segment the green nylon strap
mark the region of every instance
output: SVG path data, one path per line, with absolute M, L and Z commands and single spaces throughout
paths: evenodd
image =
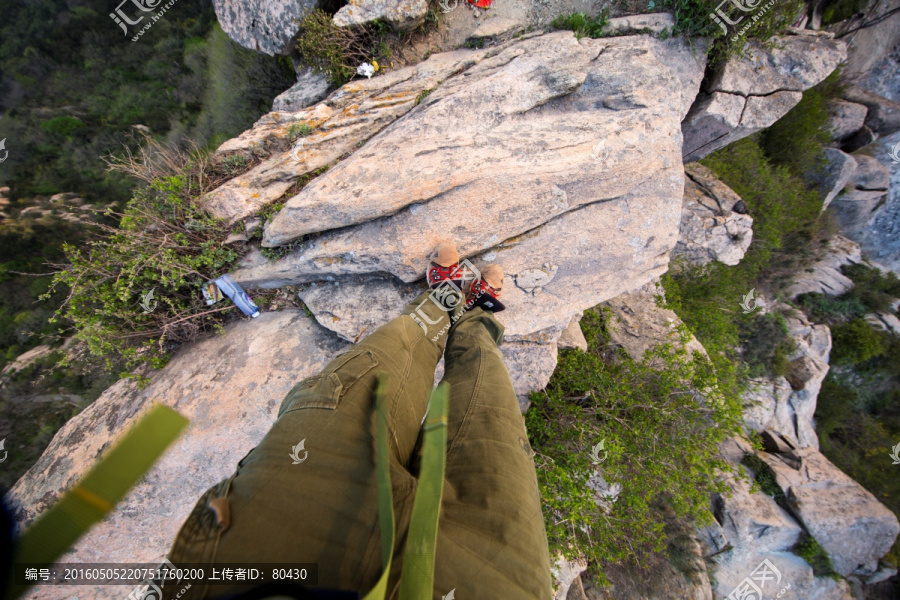
M 375 395 L 376 419 L 376 470 L 378 485 L 379 518 L 381 531 L 383 572 L 377 583 L 364 598 L 364 600 L 382 600 L 386 597 L 392 559 L 394 540 L 394 519 L 392 493 L 389 465 L 388 424 L 384 398 L 386 383 L 386 374 L 383 372 L 379 374 Z
M 449 385 L 443 381 L 432 393 L 424 426 L 423 452 L 421 470 L 414 502 L 404 558 L 400 586 L 400 600 L 429 600 L 433 597 L 435 552 L 446 458 L 447 422 Z
M 151 467 L 190 421 L 174 410 L 162 405 L 155 405 L 87 475 L 64 495 L 61 500 L 43 514 L 16 542 L 14 563 L 52 563 L 72 546 L 92 526 L 108 514 L 112 509 Z M 11 600 L 18 597 L 28 589 L 27 585 L 12 585 L 5 597 Z
M 422 465 L 409 528 L 400 584 L 400 600 L 428 600 L 432 599 L 435 548 L 444 475 L 446 452 L 448 397 L 448 384 L 443 383 L 432 393 L 424 428 Z M 394 544 L 394 517 L 389 468 L 388 426 L 384 395 L 386 373 L 379 376 L 376 393 L 376 467 L 378 482 L 379 516 L 382 536 L 382 561 L 384 570 L 376 586 L 365 596 L 363 600 L 382 600 L 386 597 Z

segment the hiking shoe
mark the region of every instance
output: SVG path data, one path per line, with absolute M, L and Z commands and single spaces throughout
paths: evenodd
M 492 263 L 481 270 L 481 277 L 473 281 L 466 293 L 466 311 L 478 306 L 485 310 L 493 312 L 499 312 L 505 309 L 505 305 L 499 299 L 504 277 L 502 266 Z
M 429 265 L 426 272 L 426 278 L 429 288 L 434 289 L 440 285 L 445 281 L 449 281 L 459 288 L 462 280 L 462 275 L 459 271 L 459 255 L 456 247 L 454 243 L 449 241 L 439 243 L 429 260 Z

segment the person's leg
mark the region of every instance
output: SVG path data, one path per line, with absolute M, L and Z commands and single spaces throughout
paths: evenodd
M 214 487 L 201 499 L 179 533 L 168 557 L 174 563 L 318 563 L 318 586 L 367 592 L 381 574 L 381 555 L 374 448 L 374 391 L 379 371 L 388 373 L 389 430 L 391 437 L 391 475 L 399 540 L 404 540 L 416 481 L 407 470 L 433 383 L 435 369 L 441 354 L 444 337 L 436 334 L 449 323 L 447 312 L 430 300 L 427 291 L 406 307 L 404 314 L 379 329 L 328 364 L 321 373 L 298 383 L 285 397 L 275 423 L 259 444 L 240 462 L 233 478 Z M 228 526 L 223 532 L 209 501 L 223 497 L 217 512 L 228 511 Z M 222 595 L 228 588 L 216 586 L 207 590 L 191 588 L 182 600 L 203 594 Z M 395 558 L 395 574 L 403 561 Z
M 475 308 L 462 315 L 450 330 L 444 357 L 446 370 L 443 380 L 450 384 L 447 463 L 436 553 L 434 598 L 440 598 L 454 588 L 458 598 L 477 599 L 509 598 L 546 600 L 552 597 L 549 552 L 534 463 L 523 417 L 498 345 L 502 342 L 504 328 L 491 312 Z

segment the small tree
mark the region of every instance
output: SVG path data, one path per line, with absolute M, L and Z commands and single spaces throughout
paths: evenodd
M 122 213 L 106 210 L 120 219 L 117 226 L 101 225 L 104 236 L 82 248 L 66 243 L 64 249 L 68 264 L 56 264 L 51 291 L 59 285 L 69 289 L 68 295 L 52 321 L 68 320 L 74 327 L 76 341 L 84 342 L 89 353 L 104 360 L 107 369 L 131 371 L 144 363 L 161 368 L 172 349 L 221 323 L 221 312 L 234 308 L 231 304 L 210 310 L 202 299 L 201 286 L 224 272 L 226 266 L 238 258 L 238 253 L 222 243 L 230 231 L 227 222 L 211 215 L 198 203 L 205 189 L 218 181 L 205 152 L 183 152 L 174 147 L 151 142 L 142 151 L 140 156 L 108 161 L 112 169 L 124 171 L 147 183 L 138 188 Z

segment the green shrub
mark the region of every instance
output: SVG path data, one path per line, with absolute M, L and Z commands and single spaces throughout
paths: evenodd
M 599 310 L 586 311 L 582 324 L 586 339 L 591 340 L 590 351 L 569 350 L 561 352 L 558 365 L 545 390 L 533 393 L 525 419 L 535 457 L 551 551 L 571 556 L 580 551 L 587 558 L 593 575 L 603 581 L 603 565 L 630 563 L 642 565 L 653 556 L 666 552 L 665 519 L 660 505 L 671 507 L 675 517 L 707 523 L 710 492 L 725 490 L 715 473 L 728 467 L 718 455 L 718 442 L 739 429 L 740 401 L 718 385 L 719 375 L 713 365 L 701 355 L 688 356 L 683 343 L 659 346 L 638 362 L 619 354 L 611 360 L 605 347 L 593 345 L 605 339 L 605 317 Z M 620 494 L 607 513 L 596 505 L 587 481 L 598 469 L 607 482 L 623 486 Z M 591 462 L 591 448 L 604 439 L 607 457 L 598 468 Z
M 888 311 L 895 299 L 900 298 L 900 279 L 892 272 L 883 273 L 879 269 L 860 263 L 841 266 L 841 272 L 854 282 L 854 288 L 847 293 L 859 298 L 860 302 L 870 311 Z
M 602 28 L 607 24 L 609 13 L 608 9 L 604 9 L 600 14 L 594 17 L 589 16 L 584 13 L 573 13 L 556 17 L 552 22 L 552 26 L 557 29 L 572 30 L 575 34 L 576 40 L 583 37 L 598 38 L 603 37 Z
M 753 377 L 759 377 L 764 375 L 777 376 L 787 375 L 789 362 L 787 357 L 794 351 L 795 345 L 789 333 L 784 317 L 778 313 L 769 313 L 764 315 L 757 315 L 750 321 L 742 321 L 740 325 L 742 356 L 744 362 L 747 366 L 748 376 Z
M 85 127 L 85 124 L 80 120 L 76 118 L 67 116 L 60 116 L 52 119 L 41 124 L 41 128 L 46 132 L 66 137 L 70 137 L 76 131 Z
M 817 433 L 820 438 L 826 438 L 848 421 L 859 402 L 859 395 L 856 390 L 843 384 L 835 377 L 833 373 L 829 373 L 822 385 L 817 401 L 815 416 Z
M 795 301 L 813 321 L 834 324 L 862 316 L 868 311 L 859 298 L 855 296 L 848 296 L 835 297 L 824 294 L 811 292 L 799 295 Z
M 869 3 L 869 0 L 832 0 L 825 5 L 822 14 L 822 25 L 825 26 L 837 23 L 849 18 L 858 13 L 864 10 Z
M 765 273 L 781 272 L 794 273 L 797 265 L 810 255 L 810 243 L 820 233 L 822 198 L 817 192 L 808 189 L 804 181 L 791 173 L 787 166 L 768 159 L 761 147 L 756 135 L 738 141 L 704 158 L 700 162 L 714 171 L 719 178 L 736 192 L 745 202 L 753 219 L 753 243 L 739 267 L 755 279 Z
M 248 164 L 247 158 L 239 154 L 235 154 L 227 156 L 221 160 L 219 166 L 222 171 L 230 177 L 233 177 L 241 173 L 245 169 Z
M 746 453 L 742 459 L 741 464 L 750 468 L 754 474 L 754 479 L 760 490 L 767 495 L 771 497 L 781 506 L 786 509 L 788 509 L 787 498 L 784 492 L 778 483 L 774 471 L 761 459 L 756 454 L 750 453 Z
M 314 128 L 305 123 L 293 123 L 289 128 L 288 135 L 291 141 L 301 137 L 305 137 L 311 134 Z
M 357 67 L 364 62 L 383 61 L 389 57 L 390 51 L 386 42 L 387 29 L 378 23 L 352 27 L 338 27 L 334 23 L 331 15 L 320 9 L 315 9 L 306 15 L 299 23 L 302 32 L 297 42 L 296 47 L 302 61 L 328 77 L 332 84 L 339 86 L 347 82 L 355 76 Z
M 415 103 L 416 106 L 420 104 L 433 92 L 433 89 L 427 89 L 423 90 L 417 95 Z
M 830 133 L 828 129 L 829 116 L 827 105 L 829 99 L 822 89 L 828 89 L 830 81 L 820 89 L 814 88 L 805 91 L 800 102 L 761 135 L 761 145 L 768 158 L 774 163 L 786 166 L 794 176 L 803 178 L 810 174 L 821 170 L 825 164 L 824 149 L 830 141 Z
M 163 366 L 171 349 L 222 322 L 221 312 L 236 308 L 230 304 L 210 310 L 201 296 L 200 286 L 223 273 L 238 256 L 236 252 L 222 243 L 230 230 L 226 221 L 211 216 L 199 206 L 200 182 L 205 180 L 206 161 L 202 154 L 190 156 L 174 153 L 170 147 L 158 146 L 144 155 L 160 157 L 159 163 L 121 166 L 127 170 L 143 169 L 146 177 L 153 177 L 149 186 L 135 191 L 116 227 L 104 226 L 106 236 L 81 248 L 68 244 L 63 247 L 70 264 L 60 265 L 53 279 L 53 286 L 66 286 L 71 292 L 53 320 L 65 319 L 73 323 L 75 340 L 85 343 L 90 354 L 103 359 L 107 368 L 131 371 L 142 365 Z M 167 168 L 173 169 L 170 175 L 161 174 Z
M 839 581 L 840 577 L 833 569 L 829 556 L 815 539 L 806 532 L 803 532 L 792 551 L 803 559 L 813 568 L 814 576 L 821 577 L 827 576 Z
M 853 365 L 861 363 L 882 354 L 888 349 L 884 339 L 868 322 L 860 318 L 856 318 L 846 323 L 838 324 L 832 328 L 833 346 L 831 356 L 833 364 Z
M 711 3 L 700 0 L 661 0 L 661 6 L 670 9 L 675 19 L 674 35 L 683 35 L 690 38 L 701 37 L 710 39 L 714 42 L 709 49 L 710 60 L 713 65 L 741 53 L 746 41 L 752 38 L 765 42 L 791 24 L 805 5 L 805 0 L 788 0 L 778 1 L 765 11 L 762 7 L 765 3 L 761 1 L 757 12 L 749 13 L 742 11 L 733 3 Z M 716 8 L 720 8 L 736 26 L 728 26 L 727 34 L 722 28 L 710 15 Z

